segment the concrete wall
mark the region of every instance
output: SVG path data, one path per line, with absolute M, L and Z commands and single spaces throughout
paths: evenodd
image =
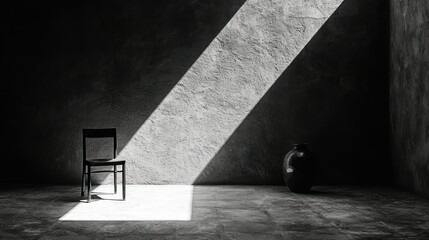
M 81 127 L 117 127 L 119 134 L 119 147 L 123 151 L 168 95 L 210 44 L 243 4 L 245 0 L 225 1 L 154 1 L 67 2 L 45 1 L 41 3 L 4 3 L 3 26 L 4 31 L 2 64 L 7 80 L 2 87 L 4 110 L 7 114 L 2 125 L 7 141 L 5 157 L 12 160 L 6 165 L 11 170 L 1 176 L 1 182 L 79 182 L 81 167 Z M 293 142 L 307 142 L 319 160 L 318 183 L 353 183 L 386 182 L 390 176 L 383 169 L 388 166 L 387 150 L 388 92 L 387 62 L 388 10 L 386 1 L 363 1 L 345 0 L 330 18 L 326 13 L 342 1 L 289 1 L 287 6 L 281 1 L 249 1 L 250 5 L 263 3 L 262 11 L 280 13 L 264 20 L 256 32 L 267 33 L 266 29 L 277 22 L 286 22 L 283 18 L 298 16 L 292 24 L 277 25 L 273 34 L 286 40 L 287 33 L 312 31 L 321 26 L 313 38 L 302 38 L 308 43 L 302 52 L 299 46 L 293 51 L 300 54 L 286 57 L 287 61 L 275 71 L 283 72 L 272 86 L 263 82 L 273 64 L 261 67 L 260 78 L 263 88 L 254 99 L 256 106 L 246 105 L 250 112 L 239 121 L 219 149 L 210 149 L 214 154 L 204 166 L 196 172 L 195 183 L 282 184 L 281 161 Z M 175 170 L 188 169 L 182 161 L 159 162 L 141 157 L 139 165 L 128 175 L 133 183 L 191 183 L 189 178 L 169 176 L 168 181 L 160 180 L 155 173 L 175 174 Z M 220 61 L 214 61 L 200 69 L 222 66 Z M 249 23 L 244 12 L 237 23 Z M 258 16 L 258 8 L 249 8 L 251 16 Z M 219 50 L 228 52 L 232 45 L 227 43 Z M 131 150 L 142 151 L 138 144 L 131 144 Z M 277 39 L 261 39 L 275 45 Z M 145 168 L 145 161 L 151 161 L 150 168 Z M 105 149 L 93 147 L 96 153 Z M 224 107 L 235 106 L 225 102 Z M 277 57 L 275 50 L 270 59 Z M 158 156 L 159 151 L 148 156 Z M 239 35 L 235 39 L 246 39 Z M 196 136 L 205 141 L 204 136 Z
M 388 53 L 388 6 L 386 1 L 344 1 L 283 73 L 225 144 L 196 180 L 197 184 L 215 181 L 226 183 L 232 179 L 240 183 L 258 183 L 262 179 L 264 183 L 281 183 L 281 159 L 291 147 L 292 143 L 307 141 L 318 159 L 318 174 L 316 178 L 318 183 L 386 183 L 390 181 L 391 175 L 390 165 L 387 152 L 388 142 L 387 134 L 388 130 Z
M 391 18 L 390 31 L 391 38 L 390 43 L 391 52 L 390 61 L 390 95 L 391 151 L 394 167 L 394 177 L 396 184 L 429 197 L 429 39 L 429 2 L 424 0 L 415 1 L 391 1 L 390 14 Z

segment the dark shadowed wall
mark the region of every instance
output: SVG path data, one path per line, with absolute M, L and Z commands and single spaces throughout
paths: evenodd
M 391 50 L 390 65 L 390 95 L 391 151 L 394 167 L 394 177 L 396 184 L 429 197 L 429 2 L 424 0 L 416 1 L 391 1 L 391 23 L 390 27 L 391 35 L 390 46 Z
M 262 178 L 264 183 L 282 183 L 281 160 L 294 143 L 306 142 L 317 157 L 318 169 L 317 183 L 351 183 L 355 184 L 386 183 L 391 180 L 391 170 L 387 152 L 388 146 L 388 20 L 388 1 L 344 1 L 274 84 L 198 178 L 197 183 L 217 182 L 226 183 L 232 181 L 242 183 L 260 183 Z M 229 166 L 222 171 L 217 170 L 222 166 Z
M 0 177 L 1 182 L 30 182 L 75 183 L 80 180 L 81 164 L 81 128 L 96 127 L 117 127 L 119 134 L 119 148 L 122 149 L 245 1 L 241 0 L 227 1 L 168 1 L 154 0 L 150 1 L 71 1 L 67 2 L 51 1 L 20 3 L 2 3 L 3 15 L 2 66 L 4 73 L 2 88 L 3 113 L 2 126 L 6 145 L 3 150 L 7 172 Z M 282 184 L 281 167 L 283 157 L 295 142 L 308 142 L 318 161 L 318 183 L 377 183 L 390 181 L 390 168 L 388 154 L 388 2 L 384 0 L 345 0 L 240 125 L 197 178 L 194 183 L 217 184 Z M 143 175 L 130 176 L 138 183 L 148 183 Z M 96 153 L 104 148 L 94 148 Z

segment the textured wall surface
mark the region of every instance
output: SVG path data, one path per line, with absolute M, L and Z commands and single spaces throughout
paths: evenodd
M 319 162 L 319 182 L 339 183 L 384 180 L 386 175 L 379 172 L 387 163 L 387 71 L 386 58 L 387 24 L 386 1 L 321 0 L 317 1 L 154 1 L 119 1 L 63 4 L 56 1 L 23 5 L 6 4 L 3 25 L 7 36 L 3 41 L 3 62 L 8 80 L 4 86 L 5 108 L 10 117 L 2 119 L 8 141 L 6 156 L 13 158 L 9 173 L 1 177 L 2 181 L 78 182 L 81 169 L 81 127 L 118 127 L 120 155 L 130 160 L 128 180 L 134 183 L 281 183 L 281 160 L 294 142 L 308 142 Z M 98 153 L 106 148 L 94 146 L 90 149 Z M 24 176 L 16 176 L 19 170 Z
M 247 0 L 224 28 L 197 60 L 133 137 L 120 154 L 124 158 L 129 160 L 130 182 L 167 183 L 193 183 L 204 168 L 214 157 L 216 153 L 272 85 L 339 5 L 341 1 L 304 2 L 300 1 L 271 1 Z M 241 177 L 248 179 L 254 178 L 262 182 L 272 179 L 270 174 L 266 175 L 261 169 L 253 169 L 251 165 L 247 166 L 240 161 L 230 159 L 229 164 L 217 165 L 215 172 L 228 173 L 227 179 Z M 255 175 L 244 174 L 240 171 L 248 169 L 254 171 Z M 211 183 L 220 180 L 216 178 L 209 178 L 206 182 Z M 258 158 L 255 163 L 264 164 L 264 158 Z M 245 149 L 250 146 L 244 143 L 238 148 Z M 241 168 L 229 169 L 236 164 Z
M 397 184 L 416 192 L 429 196 L 429 39 L 429 2 L 424 0 L 416 1 L 391 1 L 391 38 L 390 45 L 391 49 L 390 66 L 390 102 L 391 142 L 391 153 L 394 163 L 394 179 Z
M 316 154 L 319 172 L 315 180 L 319 183 L 377 183 L 390 181 L 390 165 L 388 157 L 388 51 L 388 6 L 386 1 L 344 1 L 282 74 L 222 147 L 196 180 L 197 184 L 215 181 L 227 184 L 231 179 L 240 183 L 281 183 L 281 160 L 295 142 L 309 142 L 309 148 Z

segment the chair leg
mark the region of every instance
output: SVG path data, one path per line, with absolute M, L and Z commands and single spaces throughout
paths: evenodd
M 87 186 L 88 184 L 87 192 L 88 190 L 88 203 L 92 202 L 91 201 L 91 167 L 89 164 L 88 169 L 88 178 L 87 176 L 88 181 Z
M 114 165 L 114 192 L 116 195 L 117 191 L 117 167 L 118 166 Z
M 125 164 L 123 164 L 122 167 L 122 185 L 123 199 L 125 202 L 126 196 L 126 171 Z
M 81 190 L 81 196 L 84 196 L 85 182 L 85 174 L 86 166 L 84 163 L 83 168 L 82 175 Z

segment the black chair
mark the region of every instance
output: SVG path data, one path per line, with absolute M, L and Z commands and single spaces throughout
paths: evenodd
M 117 173 L 122 172 L 122 186 L 123 200 L 125 200 L 126 194 L 126 187 L 125 160 L 120 160 L 116 159 L 117 153 L 117 141 L 116 128 L 110 128 L 106 129 L 82 129 L 83 137 L 83 168 L 82 175 L 81 192 L 81 196 L 84 196 L 85 180 L 85 176 L 87 176 L 87 180 L 88 204 L 91 200 L 91 173 L 114 172 L 114 193 L 117 194 Z M 86 154 L 86 138 L 113 138 L 113 159 L 87 159 Z M 114 170 L 96 171 L 92 171 L 92 167 L 96 167 L 99 166 L 113 166 Z M 122 165 L 122 171 L 117 170 L 118 165 Z

